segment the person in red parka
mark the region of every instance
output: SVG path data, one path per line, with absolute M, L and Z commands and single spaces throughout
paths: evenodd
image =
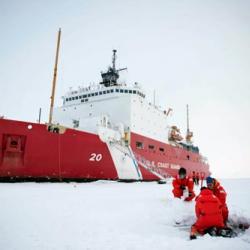
M 222 211 L 222 205 L 219 199 L 215 196 L 211 190 L 206 187 L 202 187 L 201 190 L 200 194 L 197 196 L 196 200 L 195 211 L 197 219 L 197 221 L 193 224 L 191 228 L 190 239 L 195 239 L 198 234 L 202 235 L 206 233 L 208 229 L 212 228 L 221 229 L 225 227 L 223 220 Z
M 192 178 L 189 178 L 186 174 L 186 169 L 184 168 L 180 168 L 178 174 L 174 179 L 172 183 L 173 187 L 173 189 L 172 191 L 174 195 L 174 197 L 178 198 L 182 198 L 180 197 L 184 196 L 184 191 L 187 190 L 188 192 L 188 196 L 183 200 L 187 201 L 191 201 L 195 196 L 193 189 L 194 184 Z
M 228 212 L 229 214 L 228 208 L 226 202 L 226 198 L 227 194 L 224 189 L 216 179 L 209 176 L 209 177 L 206 178 L 207 186 L 220 201 L 222 205 L 222 213 L 224 221 L 224 223 L 226 223 L 228 219 Z

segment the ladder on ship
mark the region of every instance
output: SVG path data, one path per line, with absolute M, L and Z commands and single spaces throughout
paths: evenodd
M 139 175 L 141 180 L 143 178 L 139 169 L 139 164 L 145 169 L 156 176 L 161 180 L 166 180 L 167 177 L 158 169 L 157 169 L 151 164 L 150 164 L 148 160 L 147 160 L 143 157 L 139 155 L 135 155 L 132 150 L 130 146 L 131 145 L 124 145 L 124 146 L 119 143 L 116 142 L 115 144 L 113 141 L 113 145 L 121 152 L 125 154 L 126 154 L 132 159 L 138 174 L 138 177 Z M 127 154 L 127 150 L 130 153 L 128 154 Z
M 139 180 L 143 180 L 142 175 L 139 168 L 136 158 L 135 158 L 133 153 L 129 145 L 124 145 L 118 142 L 112 142 L 113 147 L 115 147 L 115 148 L 126 156 L 128 156 L 132 161 L 136 170 L 137 174 L 139 178 Z

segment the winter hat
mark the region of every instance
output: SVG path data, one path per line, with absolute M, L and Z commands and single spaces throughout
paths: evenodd
M 179 173 L 180 178 L 185 178 L 186 174 L 186 169 L 182 167 L 179 169 L 178 175 Z
M 210 176 L 209 175 L 206 179 L 207 185 L 212 184 L 214 179 Z

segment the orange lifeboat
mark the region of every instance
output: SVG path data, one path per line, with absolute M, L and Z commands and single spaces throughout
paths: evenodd
M 182 141 L 183 139 L 183 137 L 181 136 L 179 128 L 176 127 L 178 126 L 171 126 L 171 128 L 169 136 L 169 140 L 172 141 L 179 142 L 177 141 Z

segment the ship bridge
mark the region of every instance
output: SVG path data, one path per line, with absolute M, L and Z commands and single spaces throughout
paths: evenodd
M 107 72 L 101 72 L 102 81 L 98 85 L 92 84 L 85 88 L 84 87 L 80 88 L 76 91 L 70 91 L 67 95 L 63 97 L 63 105 L 66 106 L 71 105 L 75 105 L 81 103 L 85 103 L 91 101 L 99 101 L 104 99 L 113 97 L 118 94 L 129 94 L 138 95 L 143 98 L 145 98 L 145 95 L 141 89 L 138 83 L 135 83 L 133 87 L 129 87 L 125 84 L 118 83 L 119 76 L 119 72 L 128 69 L 126 68 L 116 69 L 116 50 L 113 50 L 112 62 L 112 66 L 113 67 L 109 66 Z
M 127 86 L 126 84 L 112 85 L 107 87 L 99 84 L 97 85 L 92 84 L 87 87 L 78 88 L 78 90 L 70 90 L 63 98 L 63 106 L 54 109 L 54 114 L 53 123 L 76 128 L 90 132 L 96 132 L 96 126 L 100 120 L 104 115 L 110 117 L 113 123 L 122 123 L 129 127 L 130 127 L 131 110 L 131 104 L 137 100 L 144 103 L 145 95 L 137 82 L 133 86 Z
M 124 84 L 119 85 L 106 87 L 98 85 L 89 85 L 88 87 L 84 88 L 84 87 L 74 91 L 70 91 L 64 96 L 63 97 L 63 106 L 67 106 L 80 104 L 93 101 L 99 101 L 103 99 L 115 97 L 118 94 L 127 95 L 125 94 L 132 95 L 137 95 L 141 97 L 141 98 L 145 98 L 145 94 L 144 93 L 140 88 L 137 82 L 133 85 L 135 86 L 129 87 Z

